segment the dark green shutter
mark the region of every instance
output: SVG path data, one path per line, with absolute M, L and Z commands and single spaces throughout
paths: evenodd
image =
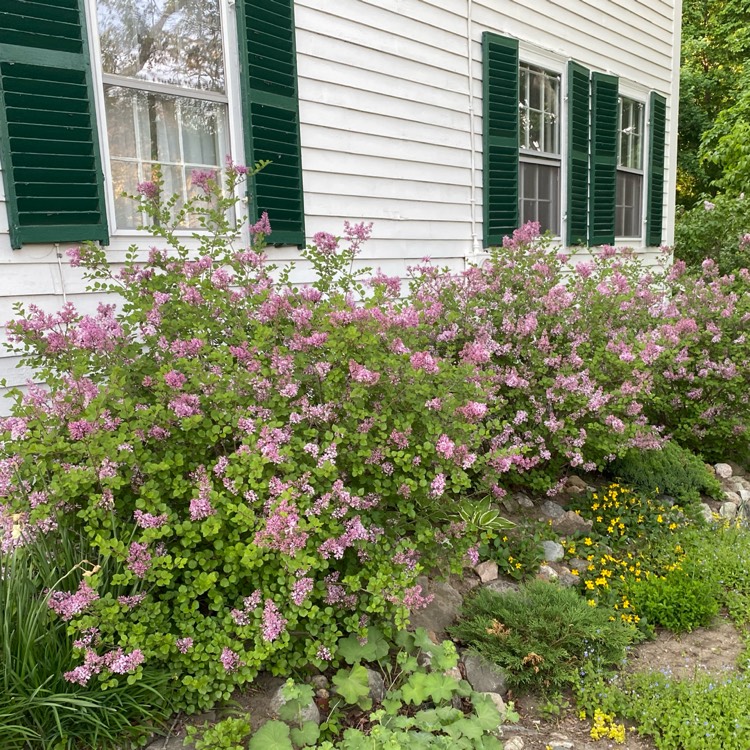
M 239 45 L 242 81 L 246 158 L 249 164 L 264 160 L 273 162 L 253 178 L 249 186 L 252 218 L 256 221 L 264 211 L 268 213 L 272 229 L 270 241 L 274 243 L 303 245 L 305 241 L 302 173 L 293 0 L 237 0 Z
M 664 199 L 665 156 L 666 114 L 666 99 L 655 92 L 651 92 L 650 101 L 650 136 L 648 170 L 647 227 L 647 241 L 650 246 L 660 246 L 662 241 L 662 234 Z
M 0 0 L 0 149 L 12 247 L 19 248 L 25 243 L 97 240 L 106 243 L 108 238 L 102 171 L 95 112 L 83 0 Z
M 568 65 L 567 85 L 568 91 L 568 182 L 567 205 L 567 245 L 577 245 L 586 244 L 588 235 L 589 160 L 590 128 L 590 73 L 588 69 L 572 61 Z
M 611 75 L 595 72 L 591 78 L 591 147 L 589 209 L 589 245 L 614 244 L 615 230 L 617 147 L 618 79 Z
M 504 236 L 512 233 L 518 226 L 519 99 L 519 62 L 518 41 L 485 32 L 483 38 L 483 213 L 484 247 L 500 245 Z

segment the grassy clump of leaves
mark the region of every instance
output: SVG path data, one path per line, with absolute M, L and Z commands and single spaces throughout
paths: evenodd
M 673 442 L 668 442 L 659 450 L 647 450 L 631 449 L 608 466 L 608 474 L 619 479 L 624 483 L 646 494 L 662 493 L 673 497 L 685 504 L 700 502 L 701 493 L 718 499 L 722 497 L 721 485 L 699 456 Z
M 641 580 L 631 587 L 631 597 L 636 610 L 649 624 L 667 628 L 674 632 L 689 632 L 699 627 L 707 627 L 718 613 L 720 593 L 718 582 L 712 577 L 702 577 L 692 564 L 689 569 L 677 569 L 662 577 L 654 576 Z
M 497 593 L 484 588 L 465 603 L 461 620 L 452 630 L 452 635 L 489 660 L 499 665 L 507 672 L 509 685 L 517 690 L 539 690 L 546 693 L 557 690 L 576 681 L 579 669 L 588 661 L 602 668 L 617 665 L 623 660 L 627 647 L 635 637 L 635 629 L 619 620 L 613 620 L 611 609 L 591 606 L 575 590 L 540 581 L 533 581 L 521 586 L 517 592 Z
M 58 535 L 41 536 L 12 552 L 0 555 L 0 737 L 3 750 L 103 750 L 122 747 L 129 740 L 136 740 L 153 732 L 170 712 L 163 694 L 168 674 L 146 673 L 137 684 L 121 683 L 104 692 L 96 682 L 84 687 L 65 680 L 64 673 L 76 666 L 73 643 L 65 623 L 49 609 L 49 597 L 65 579 L 80 579 L 85 551 L 71 532 L 61 528 Z

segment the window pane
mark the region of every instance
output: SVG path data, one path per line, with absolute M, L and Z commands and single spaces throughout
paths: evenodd
M 134 210 L 132 201 L 119 196 L 124 191 L 135 193 L 138 182 L 150 179 L 152 164 L 161 163 L 165 184 L 164 191 L 169 197 L 175 192 L 179 197 L 177 209 L 190 193 L 190 174 L 193 168 L 220 170 L 223 154 L 228 151 L 226 140 L 226 105 L 209 101 L 162 95 L 116 86 L 105 86 L 105 106 L 108 123 L 118 123 L 114 130 L 110 126 L 110 152 L 116 208 L 116 228 L 134 228 L 144 221 Z M 117 141 L 112 140 L 112 132 L 117 134 Z
M 618 154 L 618 166 L 641 170 L 643 166 L 642 137 L 644 125 L 644 107 L 642 103 L 621 97 L 619 101 L 619 120 L 618 139 L 619 143 Z
M 643 174 L 618 170 L 617 177 L 616 218 L 615 234 L 619 237 L 640 238 L 642 234 L 642 202 Z
M 519 166 L 520 188 L 520 194 L 519 207 L 521 224 L 531 221 L 539 221 L 543 232 L 548 230 L 556 235 L 560 235 L 560 163 L 542 164 L 522 161 Z
M 97 14 L 101 48 L 103 71 L 107 73 L 194 89 L 224 92 L 225 86 L 219 0 L 97 0 Z
M 559 135 L 560 75 L 524 64 L 520 66 L 519 106 L 520 128 L 520 148 L 538 152 L 556 154 L 560 152 Z

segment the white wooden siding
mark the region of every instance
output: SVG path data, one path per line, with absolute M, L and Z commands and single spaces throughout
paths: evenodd
M 320 231 L 340 232 L 343 220 L 374 222 L 373 238 L 364 248 L 361 262 L 403 276 L 407 266 L 426 256 L 458 269 L 472 253 L 472 179 L 476 196 L 475 231 L 481 238 L 482 88 L 481 34 L 487 30 L 520 38 L 523 48 L 549 52 L 561 62 L 572 58 L 593 69 L 610 72 L 629 82 L 667 95 L 667 191 L 673 191 L 676 126 L 672 105 L 676 90 L 680 0 L 453 0 L 295 0 L 303 170 L 307 235 Z M 84 312 L 93 312 L 102 296 L 86 294 L 81 274 L 63 259 L 60 267 L 54 246 L 34 246 L 15 251 L 10 248 L 2 185 L 0 180 L 0 345 L 15 301 L 21 300 L 53 311 L 61 305 L 63 292 Z M 18 359 L 0 350 L 0 376 L 12 385 L 24 383 L 30 374 L 14 369 Z M 116 265 L 134 236 L 114 236 L 108 252 Z M 472 163 L 470 123 L 469 53 L 472 61 L 475 151 Z M 665 235 L 671 241 L 674 216 L 673 200 L 666 200 Z M 295 258 L 295 248 L 272 249 L 274 259 Z M 304 279 L 306 264 L 299 264 L 297 274 Z M 8 405 L 0 399 L 0 415 Z M 470 44 L 467 23 L 472 16 Z

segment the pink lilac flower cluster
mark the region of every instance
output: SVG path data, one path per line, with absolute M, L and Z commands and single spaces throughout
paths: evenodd
M 72 593 L 60 592 L 54 592 L 49 595 L 48 602 L 48 606 L 65 621 L 69 621 L 86 610 L 92 603 L 99 599 L 99 595 L 94 589 L 90 587 L 86 580 L 82 580 L 76 592 Z
M 85 648 L 84 653 L 84 663 L 70 671 L 64 673 L 64 679 L 69 682 L 83 686 L 87 685 L 91 678 L 106 669 L 115 674 L 121 675 L 133 672 L 145 661 L 144 655 L 140 649 L 135 649 L 129 653 L 125 653 L 121 647 L 102 656 L 98 655 L 93 649 Z

